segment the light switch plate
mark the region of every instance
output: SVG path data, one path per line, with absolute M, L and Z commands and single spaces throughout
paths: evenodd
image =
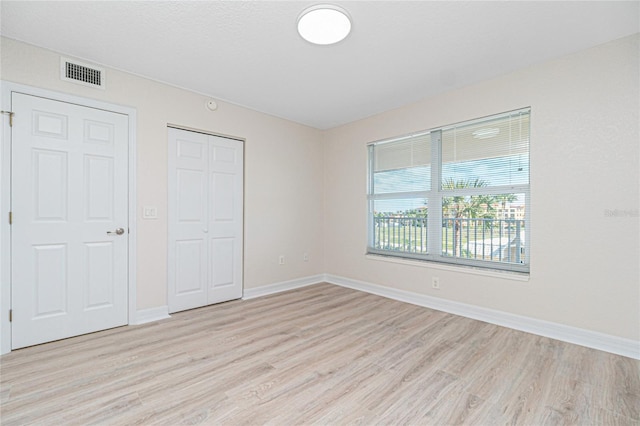
M 143 219 L 157 219 L 157 207 L 153 206 L 144 206 L 143 209 Z

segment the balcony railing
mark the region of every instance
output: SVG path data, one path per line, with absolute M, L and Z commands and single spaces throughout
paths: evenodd
M 520 219 L 479 219 L 457 218 L 445 218 L 443 222 L 443 255 L 464 258 L 502 262 L 515 263 L 520 264 L 524 258 L 524 249 L 525 245 L 524 232 L 525 221 Z
M 378 215 L 374 217 L 374 248 L 385 250 L 424 254 L 427 253 L 427 217 L 415 217 L 392 215 Z
M 482 219 L 460 218 L 443 218 L 442 223 L 442 256 L 520 264 L 523 263 L 525 251 L 525 221 L 521 219 Z M 427 235 L 427 218 L 396 215 L 375 215 L 374 219 L 373 240 L 375 249 L 416 254 L 428 254 Z

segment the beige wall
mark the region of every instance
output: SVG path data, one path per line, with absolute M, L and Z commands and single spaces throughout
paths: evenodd
M 324 135 L 325 153 L 325 272 L 339 276 L 586 329 L 640 341 L 639 160 L 639 39 L 636 35 L 553 61 L 421 101 L 417 103 L 327 131 Z M 531 219 L 531 275 L 527 282 L 440 269 L 387 262 L 366 257 L 366 143 L 377 140 L 493 114 L 531 105 Z M 634 217 L 607 217 L 605 209 L 630 212 Z M 431 278 L 434 274 L 440 277 L 441 290 L 431 289 Z
M 206 97 L 108 68 L 106 91 L 99 91 L 59 80 L 59 54 L 2 38 L 1 79 L 137 108 L 138 310 L 166 305 L 167 191 L 167 123 L 246 138 L 245 188 L 245 289 L 326 273 L 628 338 L 640 341 L 639 209 L 639 36 L 634 36 L 442 95 L 325 132 L 222 102 L 214 114 L 203 108 Z M 386 262 L 366 257 L 366 146 L 368 142 L 527 106 L 532 106 L 531 121 L 531 276 L 526 282 L 453 270 Z M 141 220 L 141 208 L 146 205 L 158 206 L 159 220 Z M 635 217 L 606 217 L 605 210 L 635 211 Z M 430 284 L 432 275 L 440 276 L 441 290 L 432 290 Z M 286 255 L 286 265 L 277 264 L 279 254 Z M 304 251 L 312 257 L 308 263 L 302 261 Z
M 137 243 L 137 300 L 138 310 L 167 305 L 167 130 L 167 123 L 245 138 L 245 289 L 323 273 L 322 206 L 323 176 L 321 136 L 317 130 L 285 120 L 222 102 L 216 112 L 206 111 L 204 96 L 115 70 L 106 69 L 106 90 L 89 88 L 60 80 L 60 55 L 37 47 L 2 38 L 0 79 L 137 108 L 137 214 L 138 224 Z M 158 220 L 142 220 L 142 206 L 158 206 Z M 285 265 L 278 265 L 279 254 L 287 256 Z M 303 262 L 303 252 L 309 252 L 310 262 Z

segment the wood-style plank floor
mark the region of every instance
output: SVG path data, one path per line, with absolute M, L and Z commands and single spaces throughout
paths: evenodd
M 640 362 L 635 360 L 326 284 L 321 284 L 262 298 L 221 304 L 173 315 L 171 319 L 148 325 L 124 327 L 15 351 L 0 358 L 1 421 L 2 425 L 135 424 L 210 424 L 233 425 L 258 424 L 286 425 L 307 424 L 399 424 L 422 425 L 473 424 L 477 425 L 510 424 L 527 425 L 560 424 L 597 425 L 640 424 Z

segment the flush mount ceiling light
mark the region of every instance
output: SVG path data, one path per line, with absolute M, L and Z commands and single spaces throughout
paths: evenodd
M 301 37 L 314 44 L 323 45 L 328 45 L 336 43 L 344 39 L 350 33 L 351 27 L 351 22 L 348 13 L 343 8 L 332 5 L 315 5 L 304 10 L 298 17 L 298 31 Z
M 477 139 L 485 139 L 493 137 L 500 133 L 500 129 L 498 128 L 483 128 L 472 132 L 473 137 Z

